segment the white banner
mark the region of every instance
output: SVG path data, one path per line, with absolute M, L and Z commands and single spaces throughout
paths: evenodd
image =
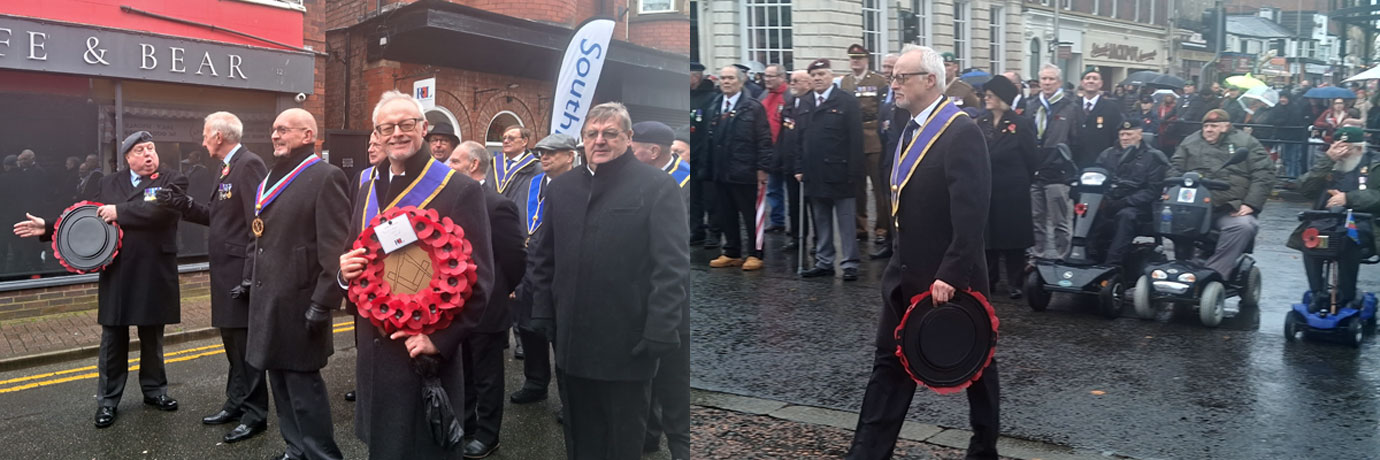
M 554 92 L 551 128 L 552 133 L 563 133 L 579 139 L 582 126 L 597 87 L 603 65 L 607 58 L 608 45 L 616 23 L 610 19 L 589 19 L 577 29 L 569 44 L 564 56 Z

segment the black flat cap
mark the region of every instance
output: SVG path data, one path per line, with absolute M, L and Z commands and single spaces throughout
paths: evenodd
M 656 121 L 644 121 L 634 124 L 632 127 L 634 134 L 632 138 L 632 142 L 638 142 L 659 145 L 669 145 L 673 143 L 675 135 L 672 129 L 666 124 Z

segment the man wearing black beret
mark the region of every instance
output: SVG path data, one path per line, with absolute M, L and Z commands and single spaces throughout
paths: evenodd
M 116 258 L 100 272 L 98 284 L 98 321 L 103 327 L 98 361 L 99 379 L 97 390 L 98 410 L 95 417 L 95 427 L 106 428 L 114 423 L 128 372 L 129 326 L 136 326 L 141 345 L 139 377 L 144 403 L 164 411 L 175 411 L 178 407 L 177 401 L 166 394 L 167 380 L 164 368 L 162 345 L 164 325 L 180 323 L 180 299 L 176 260 L 176 239 L 179 213 L 154 204 L 158 192 L 165 188 L 186 189 L 189 181 L 174 169 L 161 168 L 152 135 L 145 130 L 129 135 L 122 143 L 119 151 L 125 158 L 126 168 L 101 179 L 96 200 L 105 204 L 99 207 L 98 214 L 104 221 L 117 223 L 123 232 L 120 249 Z M 14 233 L 21 237 L 37 236 L 48 241 L 56 234 L 52 221 L 28 215 L 28 219 L 14 225 Z

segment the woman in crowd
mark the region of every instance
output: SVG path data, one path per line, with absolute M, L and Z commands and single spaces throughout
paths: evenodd
M 1015 115 L 1010 105 L 1020 91 L 1008 80 L 998 75 L 986 84 L 985 106 L 988 111 L 977 120 L 986 138 L 992 171 L 992 189 L 986 237 L 986 255 L 992 294 L 1003 267 L 999 262 L 1004 258 L 1010 298 L 1019 298 L 1021 294 L 1022 275 L 1026 262 L 1025 250 L 1033 244 L 1033 226 L 1030 195 L 1031 178 L 1037 166 L 1035 126 L 1029 117 Z

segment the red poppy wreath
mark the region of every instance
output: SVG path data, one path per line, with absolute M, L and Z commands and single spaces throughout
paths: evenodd
M 109 266 L 118 254 L 122 244 L 123 231 L 117 222 L 105 222 L 99 215 L 98 210 L 104 203 L 89 201 L 79 201 L 64 210 L 54 224 L 54 233 L 51 246 L 54 254 L 62 266 L 71 273 L 82 274 L 98 272 Z
M 465 237 L 463 229 L 448 217 L 440 218 L 434 210 L 405 207 L 390 209 L 376 216 L 354 242 L 353 248 L 367 248 L 364 256 L 368 261 L 362 275 L 349 287 L 348 296 L 357 308 L 359 314 L 388 334 L 399 331 L 427 334 L 446 328 L 463 309 L 477 277 L 476 267 L 471 258 L 472 245 Z M 386 255 L 374 229 L 380 224 L 405 213 L 417 237 L 417 241 Z

